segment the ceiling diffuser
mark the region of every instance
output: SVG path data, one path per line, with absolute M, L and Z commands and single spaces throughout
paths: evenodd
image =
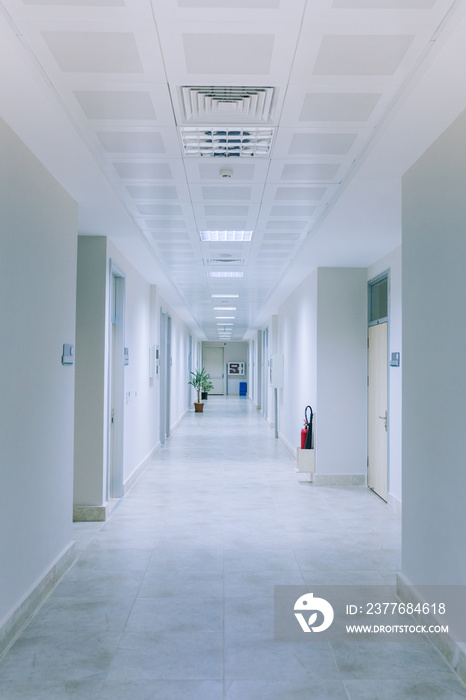
M 274 131 L 273 127 L 224 127 L 220 128 L 208 127 L 181 127 L 180 132 L 185 156 L 194 157 L 268 157 L 270 153 Z
M 182 86 L 180 90 L 180 96 L 186 122 L 197 122 L 232 123 L 236 122 L 245 123 L 270 123 L 274 101 L 274 87 L 211 86 Z

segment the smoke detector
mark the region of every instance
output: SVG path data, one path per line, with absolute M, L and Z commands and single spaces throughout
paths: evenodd
M 228 168 L 224 168 L 220 170 L 220 175 L 221 177 L 226 179 L 231 178 L 233 174 L 233 170 Z

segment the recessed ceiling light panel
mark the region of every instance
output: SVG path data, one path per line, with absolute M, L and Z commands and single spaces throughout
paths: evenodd
M 218 278 L 239 278 L 244 276 L 244 272 L 234 271 L 210 271 L 207 273 L 209 277 Z
M 201 241 L 208 242 L 230 242 L 239 241 L 243 242 L 247 241 L 251 241 L 253 231 L 238 231 L 234 230 L 216 231 L 208 231 L 200 231 Z
M 224 258 L 215 258 L 211 259 L 207 259 L 205 262 L 208 264 L 215 264 L 213 265 L 222 264 L 227 264 L 244 265 L 245 262 L 244 259 Z

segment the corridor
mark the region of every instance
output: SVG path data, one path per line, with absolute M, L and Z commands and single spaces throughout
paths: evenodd
M 317 488 L 296 475 L 293 462 L 249 399 L 210 397 L 201 416 L 190 411 L 127 496 L 119 503 L 106 523 L 75 524 L 80 556 L 0 663 L 0 700 L 288 700 L 460 700 L 466 690 L 429 642 L 278 643 L 273 640 L 273 585 L 393 583 L 400 564 L 400 521 L 386 505 L 366 488 Z

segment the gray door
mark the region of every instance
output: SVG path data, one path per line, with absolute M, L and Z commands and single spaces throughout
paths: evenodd
M 224 395 L 224 347 L 217 347 L 203 346 L 203 365 L 209 375 L 214 386 L 210 394 L 217 395 Z

